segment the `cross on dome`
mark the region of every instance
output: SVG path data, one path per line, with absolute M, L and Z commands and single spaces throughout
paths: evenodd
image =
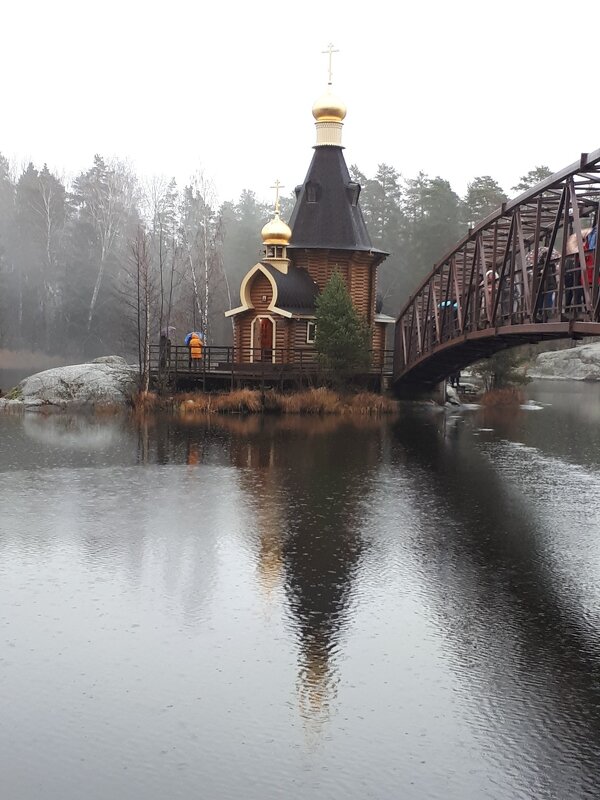
M 279 215 L 280 211 L 280 207 L 279 190 L 285 187 L 280 183 L 279 179 L 276 179 L 274 184 L 269 188 L 275 189 L 276 193 L 275 198 L 275 204 L 274 208 L 275 214 Z
M 341 125 L 346 115 L 346 107 L 342 100 L 335 96 L 332 91 L 332 55 L 339 52 L 331 42 L 325 50 L 320 52 L 328 55 L 328 84 L 325 92 L 313 105 L 312 113 L 316 121 L 317 131 L 317 146 L 341 146 Z
M 332 84 L 332 57 L 333 53 L 338 53 L 341 51 L 334 49 L 334 45 L 332 43 L 328 43 L 327 50 L 321 52 L 324 54 L 328 54 L 329 58 L 328 59 L 328 85 L 331 86 Z

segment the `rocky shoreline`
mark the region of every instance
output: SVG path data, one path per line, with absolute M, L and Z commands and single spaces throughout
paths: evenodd
M 527 376 L 532 379 L 555 380 L 600 381 L 600 342 L 585 344 L 562 350 L 540 353 L 534 363 L 527 371 Z
M 124 407 L 130 405 L 138 389 L 139 381 L 137 367 L 129 365 L 124 358 L 117 356 L 105 356 L 88 363 L 54 368 L 37 373 L 23 380 L 0 400 L 0 410 L 29 410 L 33 411 L 99 407 Z

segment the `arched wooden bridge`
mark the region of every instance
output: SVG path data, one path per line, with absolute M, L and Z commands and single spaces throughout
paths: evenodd
M 396 387 L 434 385 L 449 375 L 482 358 L 509 347 L 551 339 L 600 335 L 600 249 L 595 241 L 597 236 L 600 198 L 600 149 L 588 154 L 582 154 L 580 160 L 502 206 L 476 226 L 442 259 L 409 299 L 396 321 L 393 381 Z

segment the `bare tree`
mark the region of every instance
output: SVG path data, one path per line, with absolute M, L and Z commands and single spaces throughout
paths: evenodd
M 222 278 L 222 268 L 220 264 L 220 253 L 222 238 L 222 233 L 219 217 L 215 210 L 217 201 L 214 183 L 201 172 L 195 175 L 190 185 L 186 187 L 183 198 L 181 236 L 193 292 L 195 309 L 198 313 L 200 321 L 200 328 L 208 342 L 210 338 L 212 289 L 216 280 Z
M 147 184 L 144 199 L 144 210 L 151 232 L 153 262 L 158 275 L 159 293 L 158 297 L 159 301 L 158 316 L 160 331 L 170 326 L 173 309 L 174 293 L 178 280 L 178 266 L 180 251 L 178 240 L 179 219 L 178 214 L 179 197 L 174 179 L 168 180 L 162 177 L 155 177 Z
M 151 272 L 147 234 L 140 224 L 138 228 L 136 237 L 130 247 L 136 287 L 136 318 L 140 384 L 141 390 L 146 393 L 149 387 L 150 369 L 150 331 L 152 284 L 150 272 Z
M 87 313 L 87 330 L 90 331 L 105 273 L 109 259 L 114 255 L 120 240 L 124 243 L 127 237 L 127 224 L 137 216 L 136 205 L 139 198 L 139 190 L 136 176 L 125 162 L 114 160 L 107 163 L 97 154 L 92 169 L 77 178 L 74 184 L 74 198 L 81 217 L 92 226 L 98 250 L 97 257 L 96 275 Z

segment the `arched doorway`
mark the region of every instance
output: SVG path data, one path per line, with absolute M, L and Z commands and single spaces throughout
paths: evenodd
M 254 329 L 254 348 L 253 353 L 255 361 L 273 361 L 274 331 L 274 325 L 273 320 L 269 317 L 260 317 L 255 320 Z

